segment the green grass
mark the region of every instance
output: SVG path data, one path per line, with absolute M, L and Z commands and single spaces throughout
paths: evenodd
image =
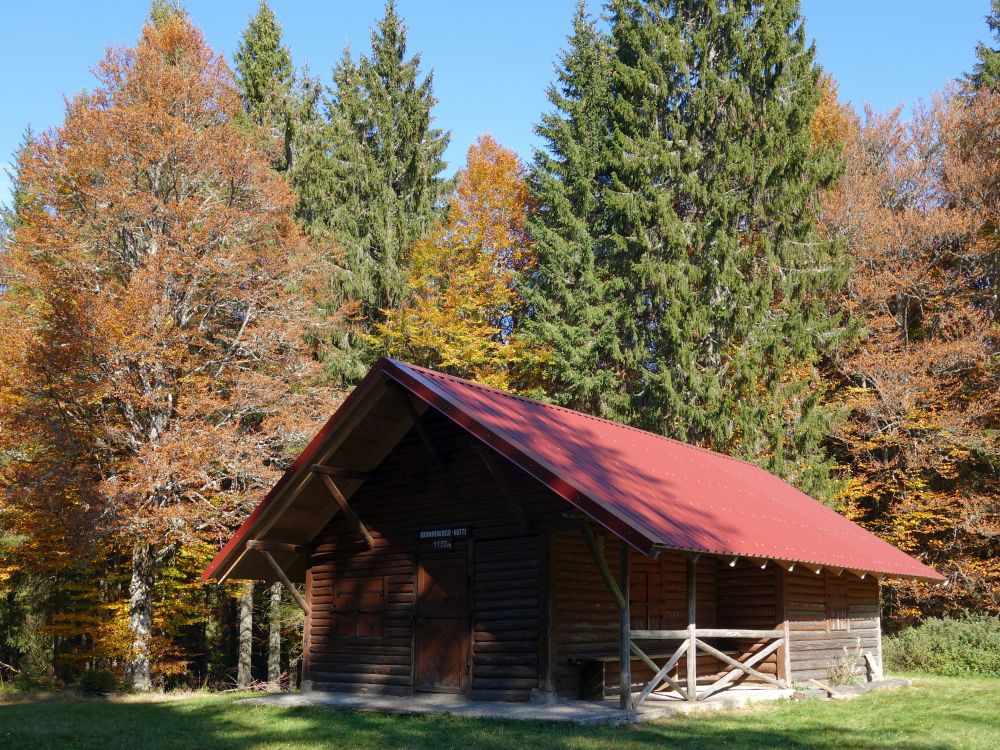
M 452 716 L 400 717 L 312 708 L 287 709 L 234 705 L 232 695 L 201 695 L 180 699 L 129 699 L 125 701 L 69 698 L 21 699 L 0 696 L 0 748 L 27 750 L 42 748 L 116 750 L 123 748 L 208 748 L 235 749 L 388 748 L 503 748 L 509 750 L 540 748 L 644 749 L 655 748 L 855 748 L 926 750 L 997 747 L 1000 720 L 1000 680 L 916 677 L 912 688 L 866 695 L 855 700 L 787 702 L 710 716 L 672 719 L 632 728 L 584 728 L 561 724 L 460 719 Z

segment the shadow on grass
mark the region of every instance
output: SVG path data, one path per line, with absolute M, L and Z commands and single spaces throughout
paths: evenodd
M 231 697 L 209 696 L 170 701 L 138 702 L 46 700 L 0 705 L 0 748 L 60 748 L 110 750 L 121 748 L 217 748 L 224 750 L 251 748 L 415 748 L 420 749 L 473 748 L 526 750 L 536 748 L 854 748 L 922 750 L 986 746 L 976 737 L 991 737 L 996 714 L 957 711 L 942 698 L 939 712 L 922 710 L 921 721 L 912 720 L 910 701 L 891 698 L 883 708 L 864 699 L 841 704 L 787 704 L 763 710 L 677 719 L 635 727 L 581 727 L 560 723 L 475 720 L 448 716 L 403 717 L 317 708 L 283 708 L 234 705 Z M 918 709 L 926 702 L 926 696 L 914 693 Z

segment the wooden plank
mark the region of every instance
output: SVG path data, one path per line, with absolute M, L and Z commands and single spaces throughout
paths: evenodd
M 697 628 L 697 635 L 701 637 L 758 639 L 763 638 L 773 638 L 784 637 L 784 629 L 738 629 L 716 628 Z M 633 640 L 661 640 L 686 639 L 689 634 L 689 629 L 651 630 L 637 630 L 631 630 Z
M 687 557 L 685 566 L 686 576 L 686 592 L 688 628 L 689 632 L 686 664 L 687 670 L 687 701 L 697 701 L 697 676 L 696 631 L 696 568 L 697 558 Z
M 704 700 L 713 694 L 725 688 L 738 676 L 743 673 L 741 669 L 733 669 L 726 674 L 699 694 L 698 699 Z M 748 667 L 752 667 L 765 659 L 773 653 L 781 648 L 785 643 L 784 639 L 779 639 L 749 658 L 742 664 Z
M 349 504 L 329 475 L 321 474 L 321 478 L 324 484 L 339 506 L 342 511 L 358 533 L 364 538 L 369 548 L 374 547 L 375 542 L 373 537 Z
M 656 688 L 660 683 L 666 681 L 675 691 L 684 696 L 684 691 L 674 680 L 669 677 L 669 672 L 679 661 L 685 653 L 688 647 L 688 641 L 681 643 L 669 660 L 660 668 L 656 672 L 640 693 L 635 702 L 637 708 Z M 634 643 L 630 646 L 639 655 L 644 653 Z M 644 661 L 653 668 L 657 665 L 647 656 Z
M 373 472 L 360 471 L 343 467 L 316 464 L 312 466 L 313 473 L 324 474 L 335 477 L 365 481 L 370 481 L 373 477 Z
M 268 550 L 258 550 L 258 552 L 270 566 L 291 596 L 308 617 L 311 611 L 309 606 L 299 593 L 282 568 L 277 563 Z
M 733 658 L 698 639 L 695 640 L 697 648 L 736 668 L 763 681 L 781 688 L 787 687 L 777 679 L 761 672 Z

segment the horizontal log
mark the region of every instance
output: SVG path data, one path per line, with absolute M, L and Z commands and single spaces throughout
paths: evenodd
M 498 678 L 484 678 L 474 677 L 472 681 L 472 688 L 474 691 L 479 690 L 502 690 L 506 691 L 515 690 L 523 690 L 528 691 L 537 686 L 538 682 L 537 676 L 528 678 L 516 678 L 512 677 Z
M 522 702 L 528 699 L 530 695 L 530 691 L 524 690 L 497 690 L 473 689 L 470 696 L 474 700 L 508 702 Z
M 317 692 L 343 692 L 357 694 L 388 695 L 399 696 L 409 696 L 412 692 L 409 684 L 403 685 L 377 685 L 358 683 L 335 682 L 326 680 L 314 680 L 312 687 Z
M 263 540 L 249 540 L 245 543 L 247 549 L 271 552 L 288 553 L 301 553 L 308 552 L 310 548 L 306 545 L 285 543 Z
M 334 671 L 311 669 L 311 673 L 316 681 L 348 684 L 395 685 L 402 686 L 409 686 L 410 682 L 409 675 L 353 674 Z

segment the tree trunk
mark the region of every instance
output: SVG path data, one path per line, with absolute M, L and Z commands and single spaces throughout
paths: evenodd
M 133 548 L 132 566 L 130 586 L 129 628 L 132 638 L 131 656 L 126 666 L 126 677 L 132 688 L 139 691 L 148 691 L 152 689 L 150 662 L 151 616 L 151 596 L 152 592 L 154 560 L 151 545 L 144 543 L 136 543 Z
M 252 631 L 253 587 L 253 582 L 247 581 L 240 600 L 239 621 L 239 641 L 237 687 L 241 689 L 247 689 L 251 683 Z
M 275 582 L 270 589 L 269 630 L 268 668 L 268 681 L 272 690 L 279 689 L 281 670 L 281 610 L 282 586 L 281 582 Z

